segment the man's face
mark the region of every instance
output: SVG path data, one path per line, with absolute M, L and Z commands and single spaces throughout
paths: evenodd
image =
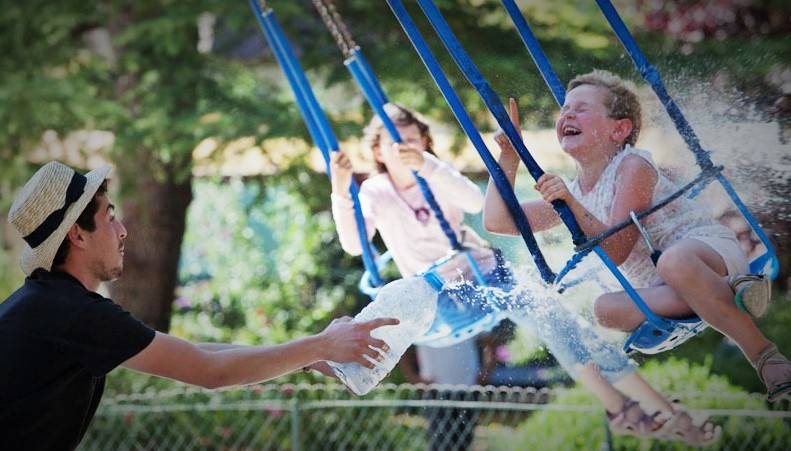
M 123 241 L 127 237 L 127 232 L 124 226 L 115 216 L 115 208 L 106 194 L 97 196 L 99 207 L 94 217 L 96 228 L 93 232 L 86 233 L 90 242 L 91 257 L 90 268 L 94 276 L 101 281 L 111 281 L 120 277 L 123 267 L 124 248 Z

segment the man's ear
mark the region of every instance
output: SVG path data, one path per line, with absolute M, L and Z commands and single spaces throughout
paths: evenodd
M 623 143 L 628 137 L 631 133 L 633 129 L 633 125 L 631 120 L 627 118 L 617 120 L 611 136 L 615 142 Z
M 82 248 L 86 247 L 85 234 L 85 230 L 81 228 L 76 223 L 72 225 L 67 234 L 67 238 L 69 239 L 70 245 Z

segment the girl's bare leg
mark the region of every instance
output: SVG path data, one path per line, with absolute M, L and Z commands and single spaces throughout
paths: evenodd
M 674 410 L 670 401 L 657 391 L 645 380 L 638 373 L 634 372 L 613 384 L 615 388 L 641 404 L 646 412 L 673 412 Z
M 601 402 L 607 412 L 613 414 L 618 412 L 622 409 L 625 400 L 624 396 L 602 377 L 597 368 L 592 364 L 587 364 L 579 368 L 577 375 L 577 380 L 593 393 L 596 398 Z
M 756 326 L 751 318 L 737 307 L 733 299 L 733 292 L 725 280 L 726 268 L 719 254 L 703 242 L 688 238 L 665 250 L 657 266 L 661 278 L 667 284 L 638 290 L 641 297 L 655 314 L 670 318 L 682 318 L 697 314 L 708 324 L 735 342 L 749 362 L 754 364 L 761 354 L 772 345 Z M 633 331 L 646 319 L 625 292 L 603 294 L 597 301 L 594 310 L 598 322 L 604 326 L 624 331 Z M 791 370 L 788 365 L 766 365 L 760 375 L 768 386 L 791 380 Z
M 740 348 L 747 359 L 751 362 L 755 361 L 763 350 L 772 344 L 760 331 L 751 318 L 737 307 L 733 299 L 733 293 L 724 278 L 726 270 L 723 260 L 711 247 L 698 240 L 688 239 L 673 245 L 664 252 L 658 263 L 657 268 L 662 279 L 668 286 L 673 288 L 679 297 L 699 316 L 708 324 L 734 341 Z

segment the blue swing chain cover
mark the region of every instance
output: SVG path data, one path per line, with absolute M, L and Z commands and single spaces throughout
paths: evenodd
M 324 157 L 328 175 L 330 174 L 329 161 L 329 153 L 338 149 L 339 145 L 326 117 L 317 101 L 304 73 L 291 48 L 271 9 L 266 9 L 256 0 L 249 0 L 250 5 L 259 23 L 261 29 L 275 56 L 278 63 L 283 70 L 295 96 L 297 105 L 312 138 Z M 369 243 L 358 197 L 358 188 L 355 182 L 351 183 L 350 192 L 354 205 L 354 210 L 358 226 L 358 234 L 361 242 L 363 262 L 368 274 L 371 283 L 381 287 L 384 283 L 379 274 L 373 243 Z
M 624 349 L 628 352 L 636 351 L 652 354 L 672 349 L 708 327 L 699 317 L 678 320 L 659 317 L 651 311 L 615 265 L 598 245 L 604 237 L 598 236 L 588 242 L 565 204 L 553 204 L 571 233 L 576 245 L 575 254 L 560 273 L 556 275 L 548 267 L 510 185 L 482 142 L 465 110 L 402 4 L 399 0 L 387 0 L 463 128 L 479 152 L 517 225 L 544 280 L 558 285 L 563 277 L 570 272 L 585 255 L 594 250 L 648 319 L 626 339 Z M 718 180 L 766 248 L 766 252 L 749 263 L 751 271 L 774 279 L 779 271 L 779 264 L 771 242 L 725 178 L 711 162 L 708 151 L 703 150 L 694 131 L 665 89 L 655 68 L 649 64 L 609 0 L 597 0 L 598 5 L 645 80 L 651 85 L 704 172 L 716 173 L 704 180 L 693 181 L 690 185 L 706 183 L 712 177 Z M 328 162 L 329 151 L 337 150 L 338 144 L 312 92 L 302 71 L 270 10 L 264 13 L 256 0 L 249 1 L 296 96 L 298 105 L 311 135 Z M 431 0 L 418 0 L 419 5 L 461 70 L 476 89 L 511 141 L 532 175 L 536 178 L 544 172 L 535 162 L 510 121 L 502 103 L 466 54 Z M 558 103 L 563 103 L 565 92 L 530 28 L 513 0 L 502 0 L 523 41 Z M 388 100 L 357 46 L 345 63 L 373 108 L 378 112 Z M 384 283 L 378 273 L 389 259 L 389 252 L 374 257 L 363 226 L 361 237 L 364 241 L 363 259 L 366 269 L 367 291 L 363 289 L 363 278 L 360 282 L 360 289 L 372 296 Z M 439 292 L 444 282 L 436 272 L 430 270 L 421 275 Z M 454 250 L 459 251 L 461 247 L 448 225 L 440 220 Z M 421 188 L 432 206 L 433 196 L 424 181 Z M 394 127 L 390 123 L 394 141 L 401 142 Z M 362 218 L 358 206 L 354 211 L 359 224 Z M 668 202 L 659 202 L 651 211 L 660 208 Z M 349 188 L 354 198 L 357 192 L 355 185 Z M 380 113 L 387 126 L 389 117 Z M 443 215 L 435 210 L 436 217 L 444 219 Z M 651 212 L 642 212 L 639 217 Z
M 454 305 L 440 304 L 433 336 L 424 338 L 423 342 L 433 345 L 449 345 L 469 337 L 478 332 L 491 329 L 499 319 L 493 312 L 483 309 L 460 308 Z M 331 150 L 336 150 L 338 145 L 326 119 L 312 93 L 303 72 L 296 62 L 281 31 L 272 37 L 279 49 L 286 53 L 285 64 L 278 59 L 289 77 L 296 80 L 292 83 L 299 105 L 306 104 L 303 115 L 315 140 L 328 161 L 327 141 L 332 140 Z M 344 51 L 344 63 L 361 90 L 369 104 L 383 122 L 394 142 L 402 142 L 397 130 L 383 108 L 388 101 L 376 77 L 356 44 L 347 36 L 349 52 Z M 413 170 L 416 181 L 450 243 L 453 252 L 465 254 L 478 283 L 486 285 L 486 281 L 474 260 L 468 254 L 445 217 L 427 182 Z M 373 299 L 385 283 L 378 274 L 391 259 L 389 250 L 381 255 L 363 257 L 366 269 L 358 284 L 359 290 Z M 444 283 L 437 272 L 429 270 L 424 276 L 439 293 Z M 355 215 L 358 225 L 364 222 L 356 196 L 358 187 L 353 182 L 351 189 L 355 205 Z M 332 24 L 325 22 L 328 26 L 345 27 L 340 21 L 340 17 L 333 11 L 324 11 L 323 19 L 332 19 Z M 359 232 L 364 249 L 368 249 L 367 236 L 363 227 Z M 264 16 L 254 4 L 254 10 L 264 26 Z M 267 28 L 278 28 L 270 24 Z
M 596 243 L 585 243 L 585 239 L 573 218 L 565 214 L 565 205 L 554 205 L 572 234 L 578 247 L 588 245 L 576 254 L 554 280 L 556 284 L 591 250 L 595 251 L 648 319 L 626 341 L 625 350 L 655 353 L 670 349 L 682 343 L 708 326 L 698 317 L 682 320 L 660 318 L 652 312 L 616 266 Z M 434 4 L 431 0 L 417 0 L 420 6 L 456 63 L 471 83 L 476 88 L 535 179 L 544 173 L 530 155 L 509 120 L 501 103 L 464 51 Z M 612 5 L 608 0 L 597 0 L 598 4 L 644 77 L 662 100 L 675 124 L 697 158 L 698 164 L 704 172 L 716 169 L 710 161 L 708 152 L 702 150 L 693 131 L 662 85 L 656 70 L 648 64 Z M 562 103 L 565 93 L 524 18 L 512 0 L 502 0 L 529 51 L 558 102 Z M 715 175 L 767 248 L 767 253 L 750 263 L 755 272 L 767 273 L 772 277 L 776 276 L 778 265 L 772 246 L 759 226 L 722 175 Z M 437 81 L 431 66 L 431 54 L 399 0 L 388 0 L 388 3 Z M 542 260 L 537 259 L 533 249 L 529 247 L 540 270 Z M 465 128 L 472 140 L 473 135 Z

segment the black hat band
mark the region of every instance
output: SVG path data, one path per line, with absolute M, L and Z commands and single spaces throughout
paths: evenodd
M 69 207 L 80 198 L 84 191 L 88 179 L 83 175 L 75 171 L 66 191 L 65 202 L 61 208 L 52 212 L 36 229 L 24 238 L 31 248 L 35 248 L 45 241 L 61 224 Z

